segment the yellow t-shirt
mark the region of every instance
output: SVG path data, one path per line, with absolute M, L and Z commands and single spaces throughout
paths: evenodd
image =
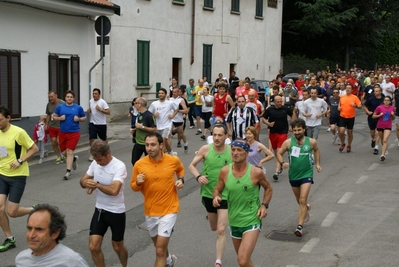
M 201 94 L 200 93 L 204 88 L 204 86 L 200 87 L 201 86 L 196 86 L 194 90 L 196 94 L 195 97 L 195 104 L 201 106 L 202 106 Z
M 157 163 L 148 156 L 144 157 L 134 164 L 131 182 L 131 187 L 133 191 L 141 191 L 144 197 L 144 214 L 147 216 L 163 216 L 169 214 L 176 213 L 180 210 L 177 190 L 175 184 L 175 172 L 178 177 L 184 177 L 184 167 L 179 158 L 168 154 L 163 154 L 163 156 Z M 139 187 L 136 183 L 137 175 L 142 173 L 146 174 L 144 181 Z
M 25 130 L 17 126 L 11 124 L 9 129 L 5 132 L 0 131 L 0 174 L 8 177 L 21 176 L 29 176 L 29 169 L 28 162 L 21 163 L 23 164 L 15 169 L 10 169 L 10 164 L 25 155 L 28 148 L 31 148 L 34 144 L 34 142 L 26 132 Z

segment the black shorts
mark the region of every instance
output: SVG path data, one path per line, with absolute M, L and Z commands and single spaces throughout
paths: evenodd
M 355 118 L 344 118 L 340 116 L 339 118 L 338 125 L 336 126 L 340 127 L 344 127 L 348 129 L 348 130 L 352 130 L 354 127 Z
M 176 127 L 176 128 L 183 125 L 183 122 L 173 122 L 174 127 Z
M 20 201 L 22 197 L 26 183 L 26 176 L 17 176 L 11 177 L 5 176 L 0 174 L 0 194 L 3 194 L 7 196 L 9 201 L 15 203 L 20 203 Z
M 89 123 L 89 139 L 97 139 L 97 137 L 104 141 L 108 140 L 107 139 L 107 125 L 96 125 L 92 123 Z
M 216 208 L 216 207 L 213 206 L 213 199 L 211 198 L 206 197 L 202 197 L 202 203 L 206 209 L 208 213 L 217 213 L 217 209 L 228 209 L 228 207 L 227 200 L 223 200 L 220 202 L 220 206 Z
M 378 133 L 379 132 L 384 132 L 382 131 L 387 130 L 391 131 L 393 129 L 391 128 L 377 128 Z
M 108 227 L 112 228 L 111 229 L 112 235 L 112 241 L 119 242 L 124 240 L 124 235 L 126 223 L 126 214 L 124 213 L 116 214 L 118 213 L 114 213 L 96 208 L 92 218 L 90 226 L 90 235 L 99 235 L 103 237 L 107 231 Z
M 378 117 L 377 119 L 373 119 L 372 116 L 368 116 L 368 125 L 370 130 L 375 130 L 377 127 Z
M 212 116 L 212 112 L 204 112 L 203 114 L 202 112 L 202 117 L 204 121 L 204 127 L 205 129 L 209 129 L 211 126 L 210 120 Z
M 329 121 L 330 125 L 337 124 L 338 124 L 339 120 L 339 117 L 331 117 L 330 115 Z

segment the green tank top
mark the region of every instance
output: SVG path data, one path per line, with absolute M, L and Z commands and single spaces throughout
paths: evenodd
M 210 144 L 208 153 L 203 163 L 202 170 L 202 175 L 207 176 L 208 178 L 208 184 L 204 185 L 201 185 L 201 196 L 205 197 L 212 198 L 212 193 L 216 186 L 218 179 L 220 170 L 225 166 L 232 163 L 230 148 L 230 146 L 226 146 L 225 151 L 221 153 L 217 153 L 214 149 L 213 144 Z M 222 193 L 222 199 L 226 199 L 227 195 L 226 193 Z
M 299 180 L 305 178 L 313 178 L 312 153 L 312 149 L 310 143 L 310 138 L 305 136 L 305 143 L 301 146 L 297 146 L 295 137 L 291 137 L 291 141 L 289 151 L 289 161 L 290 165 L 289 170 L 289 180 Z M 293 155 L 298 154 L 294 150 L 299 149 L 299 153 L 298 157 Z
M 236 227 L 245 227 L 256 224 L 260 224 L 261 222 L 257 215 L 257 212 L 260 206 L 259 191 L 259 185 L 254 186 L 251 180 L 250 174 L 253 166 L 249 163 L 246 173 L 240 178 L 234 177 L 232 170 L 232 163 L 229 166 L 229 172 L 224 191 L 227 191 L 228 213 L 229 225 Z

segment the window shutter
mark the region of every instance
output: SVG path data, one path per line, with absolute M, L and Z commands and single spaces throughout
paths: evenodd
M 213 8 L 213 0 L 204 0 L 204 7 Z
M 8 59 L 7 55 L 0 55 L 0 104 L 4 106 L 8 107 L 9 99 L 8 84 L 9 76 L 8 63 Z
M 58 95 L 59 93 L 59 67 L 58 56 L 56 55 L 49 55 L 49 91 L 53 91 L 57 92 Z
M 145 41 L 137 40 L 137 86 L 148 86 L 149 84 L 149 79 L 150 59 L 150 43 L 149 41 Z
M 263 0 L 256 0 L 256 17 L 263 17 Z
M 75 99 L 76 103 L 80 103 L 80 58 L 77 56 L 72 56 L 71 59 L 71 91 L 72 89 L 75 93 Z
M 240 1 L 238 0 L 232 0 L 231 5 L 231 11 L 235 11 L 238 12 L 240 11 Z
M 10 56 L 11 82 L 10 80 L 11 94 L 11 103 L 9 107 L 11 113 L 11 117 L 14 118 L 20 118 L 21 116 L 21 91 L 20 76 L 21 78 L 20 71 L 20 55 L 15 55 L 15 54 Z
M 209 81 L 212 81 L 211 72 L 212 74 L 212 47 L 213 45 L 204 44 L 203 47 L 203 77 L 207 77 L 208 82 Z

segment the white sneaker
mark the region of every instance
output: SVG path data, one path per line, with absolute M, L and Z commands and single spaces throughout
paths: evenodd
M 332 140 L 332 144 L 336 144 L 335 143 L 337 139 L 338 135 L 337 134 L 333 136 Z
M 76 170 L 78 166 L 77 160 L 79 159 L 79 156 L 75 155 L 74 157 L 72 166 L 73 170 Z
M 172 152 L 171 150 L 170 155 L 175 156 L 179 155 L 176 153 L 178 152 L 173 151 Z
M 43 160 L 44 159 L 39 159 L 39 160 L 38 164 L 42 164 Z
M 67 171 L 64 176 L 63 178 L 66 180 L 68 180 L 70 177 L 71 173 Z
M 330 132 L 331 128 L 330 126 L 327 130 L 327 132 Z
M 91 155 L 88 160 L 91 162 L 95 160 L 94 159 Z

